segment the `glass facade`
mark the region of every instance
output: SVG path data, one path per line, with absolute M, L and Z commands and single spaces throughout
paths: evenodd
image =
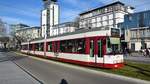
M 121 37 L 121 40 L 126 40 L 124 41 L 127 42 L 128 42 L 128 46 L 125 47 L 129 47 L 131 50 L 135 51 L 139 51 L 141 49 L 150 48 L 150 42 L 149 44 L 150 40 L 150 10 L 146 10 L 148 11 L 144 11 L 130 14 L 124 16 L 124 22 L 119 24 L 118 23 L 118 27 L 122 29 L 122 33 L 121 33 L 123 37 L 123 39 Z
M 124 16 L 124 21 L 125 22 L 121 23 L 118 24 L 118 28 L 121 28 L 122 32 L 121 33 L 122 35 L 125 34 L 125 30 L 130 29 L 131 33 L 131 38 L 135 38 L 139 37 L 137 38 L 141 37 L 139 38 L 145 37 L 149 37 L 150 36 L 149 33 L 150 27 L 149 29 L 150 25 L 150 10 L 141 12 L 130 14 Z
M 130 14 L 124 16 L 124 23 L 123 24 L 124 28 L 130 29 L 131 28 L 145 27 L 150 26 L 150 10 L 141 12 Z

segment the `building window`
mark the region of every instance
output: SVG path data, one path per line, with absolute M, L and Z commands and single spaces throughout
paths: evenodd
M 101 27 L 101 25 L 102 27 L 101 22 L 97 22 L 97 27 Z
M 103 21 L 107 20 L 108 19 L 107 16 L 103 16 Z
M 92 18 L 92 23 L 95 23 L 96 22 L 96 18 Z
M 132 16 L 130 15 L 128 17 L 130 22 L 131 20 L 132 22 Z
M 145 26 L 144 19 L 144 13 L 140 13 L 139 18 L 139 27 L 144 27 Z
M 92 28 L 95 28 L 96 27 L 96 23 L 92 23 Z
M 97 17 L 97 22 L 100 22 L 101 21 L 101 17 Z
M 105 13 L 107 13 L 108 12 L 108 8 L 105 8 Z
M 105 13 L 105 9 L 103 9 L 105 8 L 101 9 L 101 13 Z

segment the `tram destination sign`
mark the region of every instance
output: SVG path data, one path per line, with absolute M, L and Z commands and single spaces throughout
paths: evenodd
M 115 28 L 111 28 L 111 36 L 120 37 L 120 29 Z

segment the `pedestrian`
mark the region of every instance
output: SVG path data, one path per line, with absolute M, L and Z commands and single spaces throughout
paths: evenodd
M 148 48 L 149 54 L 149 58 L 150 56 L 150 48 Z
M 129 56 L 131 56 L 131 52 L 130 52 L 129 48 L 126 48 L 126 50 Z
M 149 51 L 147 47 L 145 51 L 146 52 L 146 56 L 149 57 Z
M 145 49 L 141 49 L 140 51 L 143 56 L 146 56 L 146 52 Z
M 125 57 L 127 57 L 127 49 L 125 48 L 123 52 Z

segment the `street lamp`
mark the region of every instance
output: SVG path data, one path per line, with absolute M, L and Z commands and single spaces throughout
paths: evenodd
M 47 36 L 47 28 L 46 27 L 48 26 L 44 25 L 43 24 L 44 27 L 42 28 L 46 29 L 44 31 L 44 56 L 46 56 L 46 50 L 47 52 L 46 46 L 47 42 L 46 44 L 47 40 L 46 42 Z

